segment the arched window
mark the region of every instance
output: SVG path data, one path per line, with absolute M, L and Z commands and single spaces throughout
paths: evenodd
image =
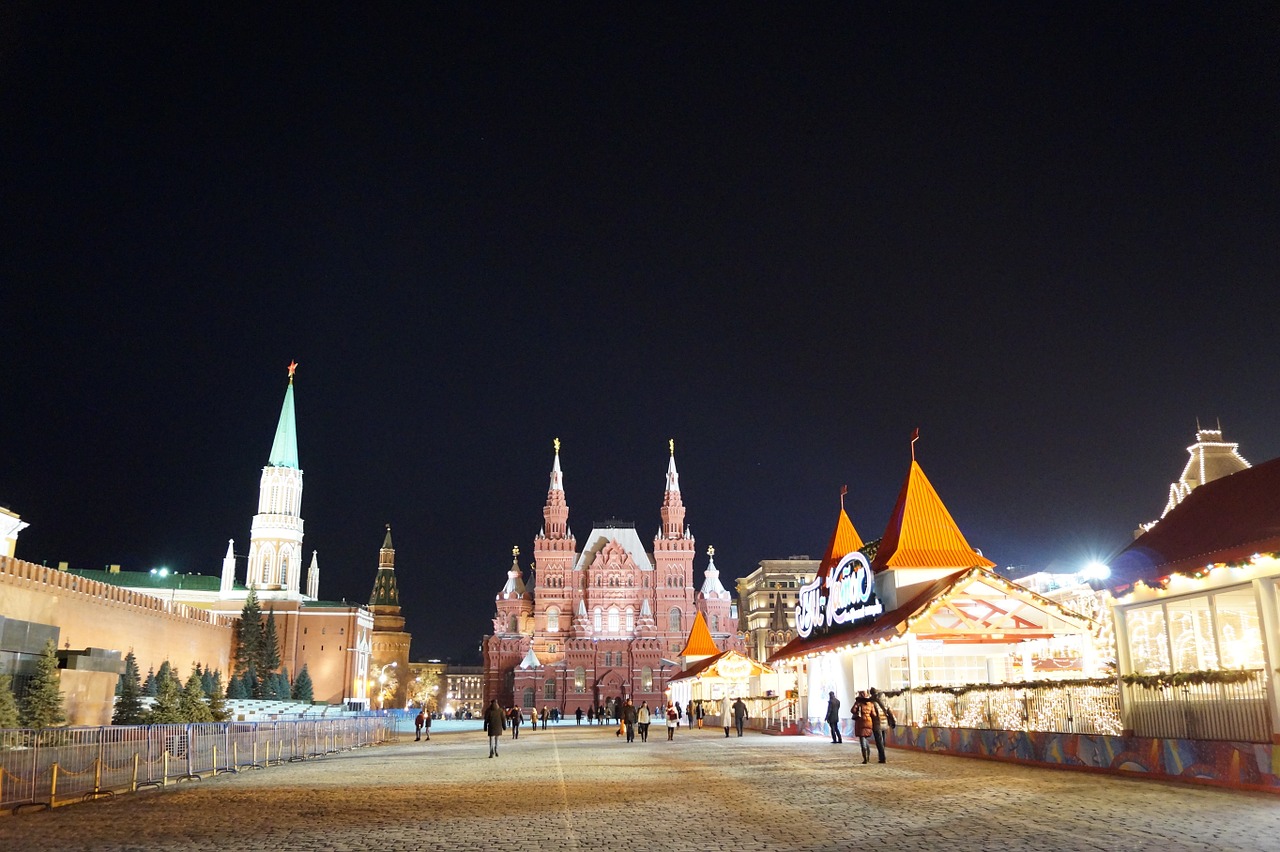
M 649 692 L 653 689 L 652 667 L 646 666 L 641 669 L 641 687 L 642 691 Z
M 625 624 L 625 631 L 629 633 L 633 632 L 635 628 L 635 614 L 632 607 L 628 607 L 626 611 Z
M 680 608 L 672 608 L 669 613 L 669 630 L 679 632 L 683 631 L 682 622 L 682 614 Z
M 619 616 L 620 616 L 619 610 L 615 607 L 611 607 L 608 612 L 608 631 L 611 633 L 615 633 L 619 632 L 620 626 Z
M 522 706 L 527 709 L 535 707 L 535 690 L 531 687 L 527 687 L 523 689 L 522 698 Z
M 602 632 L 602 609 L 598 606 L 593 609 L 593 628 L 596 633 Z
M 508 632 L 513 633 L 518 632 L 518 616 L 514 615 L 510 615 L 508 622 Z
M 585 669 L 580 666 L 575 668 L 574 673 L 574 687 L 576 692 L 581 693 L 585 691 Z
M 719 623 L 717 615 L 711 615 L 709 619 L 709 625 L 711 633 L 718 632 L 719 628 Z
M 560 629 L 560 611 L 555 606 L 546 608 L 546 629 L 550 632 L 558 632 Z
M 288 585 L 289 560 L 287 550 L 286 552 L 282 554 L 281 559 L 279 582 L 280 585 Z
M 544 700 L 554 700 L 556 697 L 556 687 L 554 679 L 548 678 L 544 684 Z

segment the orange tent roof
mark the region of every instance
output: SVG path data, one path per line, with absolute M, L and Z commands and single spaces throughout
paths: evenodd
M 833 567 L 846 555 L 863 547 L 863 542 L 842 506 L 837 520 L 837 524 L 827 548 L 822 557 L 815 579 L 828 576 Z
M 680 656 L 712 656 L 720 653 L 712 638 L 702 612 L 698 611 L 684 649 L 680 652 Z
M 872 566 L 876 572 L 896 568 L 964 568 L 979 567 L 994 568 L 995 564 L 972 549 L 917 462 L 913 460 L 906 480 L 903 485 Z

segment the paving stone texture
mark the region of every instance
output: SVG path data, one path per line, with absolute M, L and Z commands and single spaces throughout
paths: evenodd
M 1280 850 L 1280 799 L 1269 794 L 1237 792 L 891 750 L 887 765 L 863 764 L 856 744 L 754 733 L 725 739 L 721 729 L 679 730 L 673 743 L 656 726 L 648 744 L 615 738 L 612 727 L 562 725 L 501 741 L 499 757 L 490 760 L 483 733 L 436 734 L 430 742 L 402 741 L 311 760 L 0 819 L 0 850 L 186 850 L 243 850 L 250 852 L 381 850 L 491 850 L 756 852 L 760 850 L 847 850 L 957 852 L 972 850 Z

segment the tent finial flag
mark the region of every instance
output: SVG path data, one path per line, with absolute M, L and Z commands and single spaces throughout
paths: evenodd
M 844 499 L 848 492 L 848 488 L 847 484 L 842 486 L 840 492 L 840 496 L 841 510 L 844 511 Z
M 915 462 L 915 443 L 919 438 L 919 429 L 917 426 L 913 432 L 911 439 L 911 451 L 912 461 Z

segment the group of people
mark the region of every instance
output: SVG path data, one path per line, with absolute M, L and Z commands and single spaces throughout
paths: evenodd
M 896 720 L 878 690 L 874 688 L 858 691 L 851 714 L 853 733 L 859 740 L 864 765 L 869 762 L 871 743 L 875 745 L 879 763 L 886 763 L 885 740 L 884 729 L 896 727 Z M 833 744 L 843 743 L 843 738 L 839 727 L 841 703 L 832 690 L 829 697 L 825 719 L 830 729 Z
M 664 710 L 661 706 L 651 709 L 646 701 L 637 706 L 628 698 L 614 708 L 614 716 L 619 725 L 614 736 L 626 736 L 627 743 L 634 742 L 638 733 L 641 742 L 647 742 L 649 729 L 655 717 L 666 722 L 668 741 L 673 741 L 683 715 L 680 704 L 669 702 Z M 499 739 L 507 729 L 511 728 L 513 740 L 517 738 L 525 716 L 518 706 L 505 711 L 494 698 L 484 714 L 484 728 L 489 740 L 489 758 L 497 756 Z M 742 699 L 725 696 L 721 702 L 721 715 L 725 737 L 729 737 L 731 724 L 741 738 L 749 710 Z M 585 717 L 596 723 L 603 724 L 605 711 L 601 705 L 585 710 L 579 708 L 574 712 L 579 726 Z M 687 709 L 691 727 L 695 722 L 701 729 L 705 713 L 702 702 L 691 703 Z M 541 716 L 544 730 L 552 711 L 544 707 Z M 530 714 L 535 730 L 539 719 L 538 709 L 532 708 Z

